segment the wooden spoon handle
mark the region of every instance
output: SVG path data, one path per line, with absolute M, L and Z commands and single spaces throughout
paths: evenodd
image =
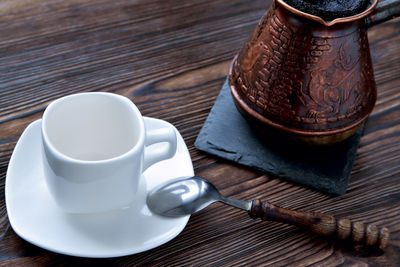
M 253 200 L 251 209 L 249 212 L 250 217 L 254 218 L 260 218 L 264 221 L 276 221 L 301 227 L 320 235 L 328 236 L 332 236 L 336 235 L 339 239 L 344 240 L 351 238 L 352 241 L 356 243 L 363 243 L 368 246 L 374 246 L 378 245 L 380 249 L 386 248 L 389 240 L 389 231 L 386 227 L 380 229 L 371 223 L 365 227 L 363 223 L 359 222 L 352 222 L 347 219 L 335 219 L 333 216 L 314 212 L 303 212 L 291 210 L 276 206 L 266 201 L 262 202 L 259 200 Z

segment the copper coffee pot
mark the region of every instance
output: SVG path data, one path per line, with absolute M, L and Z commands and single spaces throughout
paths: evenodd
M 367 28 L 397 15 L 400 9 L 400 0 L 381 1 L 378 6 L 378 0 L 372 0 L 366 10 L 354 16 L 337 18 L 332 21 L 325 21 L 320 17 L 305 13 L 290 6 L 282 0 L 275 0 L 239 53 L 232 62 L 229 75 L 230 88 L 237 107 L 263 136 L 278 132 L 278 136 L 314 145 L 324 145 L 337 143 L 349 137 L 357 131 L 372 111 L 376 101 L 377 93 L 367 35 Z

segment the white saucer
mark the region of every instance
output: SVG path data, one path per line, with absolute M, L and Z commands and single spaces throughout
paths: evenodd
M 185 228 L 190 216 L 179 218 L 166 218 L 151 214 L 145 202 L 145 193 L 161 183 L 178 177 L 194 175 L 191 159 L 187 148 L 180 134 L 177 130 L 178 146 L 176 155 L 171 159 L 157 163 L 144 172 L 147 184 L 141 183 L 142 195 L 138 196 L 133 207 L 121 210 L 92 215 L 66 214 L 58 208 L 50 196 L 43 178 L 41 147 L 41 120 L 37 120 L 27 127 L 20 138 L 14 150 L 8 167 L 5 190 L 7 211 L 11 226 L 18 235 L 27 241 L 45 249 L 59 253 L 76 256 L 87 257 L 115 257 L 139 253 L 156 247 L 169 241 L 178 235 Z M 145 117 L 146 124 L 152 127 L 169 124 L 165 121 Z

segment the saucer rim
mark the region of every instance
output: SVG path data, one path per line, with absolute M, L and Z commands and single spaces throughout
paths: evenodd
M 88 258 L 111 258 L 132 255 L 153 249 L 167 243 L 179 235 L 185 228 L 190 218 L 190 215 L 181 218 L 186 220 L 179 223 L 175 226 L 171 228 L 175 231 L 160 241 L 152 244 L 142 246 L 132 250 L 127 250 L 117 253 L 101 253 L 97 254 L 89 253 L 77 253 L 72 251 L 60 249 L 47 245 L 46 242 L 41 243 L 37 240 L 29 238 L 24 231 L 21 231 L 20 227 L 16 225 L 14 213 L 15 212 L 10 212 L 10 186 L 9 184 L 11 179 L 9 173 L 11 166 L 15 165 L 14 161 L 16 160 L 14 155 L 21 150 L 20 146 L 24 143 L 24 140 L 35 127 L 38 127 L 38 131 L 42 128 L 36 124 L 41 124 L 42 119 L 37 119 L 29 124 L 24 130 L 17 142 L 12 153 L 7 169 L 5 185 L 5 200 L 7 215 L 10 225 L 14 232 L 22 239 L 36 246 L 49 251 L 69 256 L 83 257 Z M 192 175 L 194 175 L 194 170 L 189 151 L 183 138 L 175 126 L 168 122 L 160 119 L 143 116 L 143 121 L 152 120 L 171 125 L 174 129 L 176 131 L 178 143 L 180 138 L 184 146 L 187 154 L 190 160 Z M 157 217 L 160 215 L 152 214 L 152 217 Z M 150 191 L 146 188 L 146 192 Z M 144 205 L 147 205 L 145 200 Z M 175 177 L 170 180 L 178 178 Z M 151 169 L 152 165 L 148 168 Z M 143 180 L 141 181 L 145 182 L 147 181 Z M 43 194 L 43 191 L 39 193 Z

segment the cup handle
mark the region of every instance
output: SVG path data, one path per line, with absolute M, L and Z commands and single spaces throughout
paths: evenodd
M 160 161 L 171 158 L 175 155 L 177 148 L 177 139 L 175 131 L 173 127 L 162 127 L 164 128 L 152 129 L 147 129 L 146 132 L 145 145 L 143 167 L 143 172 L 149 167 L 154 164 Z M 157 143 L 165 143 L 165 144 L 149 149 L 149 145 L 150 146 Z M 146 129 L 147 127 L 145 122 Z

